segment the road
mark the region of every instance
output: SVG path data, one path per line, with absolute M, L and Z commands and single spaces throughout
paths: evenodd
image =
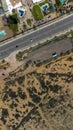
M 32 32 L 27 34 L 28 35 L 24 35 L 24 36 L 19 38 L 19 39 L 12 41 L 2 46 L 0 46 L 0 59 L 2 59 L 6 57 L 13 52 L 22 48 L 29 47 L 27 46 L 35 45 L 35 44 L 40 42 L 41 41 L 45 39 L 49 39 L 49 38 L 58 34 L 61 32 L 66 31 L 71 28 L 73 28 L 73 14 L 70 15 L 59 20 L 54 22 L 54 23 L 47 25 L 46 26 L 41 28 L 42 29 L 38 29 Z M 15 46 L 17 45 L 18 47 Z

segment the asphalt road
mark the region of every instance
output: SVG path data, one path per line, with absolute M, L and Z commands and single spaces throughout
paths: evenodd
M 45 39 L 47 39 L 53 36 L 58 34 L 59 33 L 69 29 L 69 28 L 73 28 L 73 15 L 69 15 L 71 16 L 65 17 L 65 18 L 53 23 L 42 28 L 34 31 L 31 33 L 27 33 L 29 34 L 25 35 L 22 37 L 16 40 L 6 44 L 2 46 L 0 46 L 0 59 L 2 59 L 6 57 L 13 52 L 22 48 L 24 48 L 28 46 L 34 45 L 35 43 L 39 43 L 41 41 Z M 15 46 L 17 45 L 18 47 Z

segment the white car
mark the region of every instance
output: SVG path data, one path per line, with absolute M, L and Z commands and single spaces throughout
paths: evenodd
M 53 54 L 52 52 L 52 57 L 56 57 L 57 55 L 57 53 L 55 51 Z
M 31 43 L 33 40 L 34 39 L 30 39 Z

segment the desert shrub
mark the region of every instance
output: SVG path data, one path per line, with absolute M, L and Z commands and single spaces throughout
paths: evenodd
M 6 118 L 9 116 L 8 109 L 4 108 L 2 108 L 2 111 L 1 120 L 3 123 L 5 125 L 7 121 Z
M 49 107 L 53 108 L 54 107 L 56 106 L 58 102 L 57 99 L 53 98 L 52 97 L 49 101 L 48 106 Z
M 50 78 L 54 78 L 58 75 L 56 73 L 49 73 Z
M 34 94 L 31 94 L 31 99 L 32 97 L 33 102 L 38 103 L 42 100 L 41 99 L 38 95 Z
M 72 57 L 68 57 L 67 60 L 69 61 L 73 61 L 73 58 Z
M 3 117 L 1 117 L 1 120 L 4 125 L 6 124 L 6 119 Z
M 24 80 L 25 80 L 25 76 L 21 76 L 21 77 L 16 78 L 16 82 L 17 81 L 19 85 L 23 84 Z
M 28 101 L 28 106 L 30 107 L 34 107 L 34 104 L 33 103 Z
M 36 67 L 40 67 L 41 65 L 41 63 L 36 63 Z
M 51 84 L 50 83 L 47 79 L 46 84 L 47 85 Z
M 32 87 L 32 91 L 35 93 L 37 93 L 37 91 L 35 87 Z
M 31 90 L 33 89 L 28 88 L 27 90 L 28 90 L 30 97 L 31 98 L 33 102 L 38 103 L 42 100 L 41 99 L 37 94 L 33 94 L 35 93 Z
M 14 115 L 17 120 L 20 116 L 20 115 L 16 113 L 15 115 Z
M 41 85 L 42 89 L 44 89 L 46 91 L 47 90 L 47 86 L 45 84 L 44 79 L 39 76 L 38 79 Z
M 17 97 L 17 95 L 15 91 L 12 91 L 12 89 L 9 89 L 7 92 L 10 98 L 11 96 L 12 99 Z
M 59 101 L 61 102 L 62 100 L 64 103 L 65 99 L 65 98 L 63 94 L 61 95 L 60 95 L 59 99 L 60 97 Z
M 24 70 L 26 70 L 28 68 L 29 64 L 27 62 L 24 66 Z
M 12 102 L 10 105 L 10 108 L 14 109 L 14 108 L 18 106 L 18 104 L 13 101 Z
M 14 86 L 15 84 L 15 80 L 8 80 L 10 81 L 6 81 L 5 85 L 11 86 L 10 85 Z
M 59 90 L 61 90 L 61 86 L 55 85 L 56 86 L 50 85 L 49 86 L 50 91 L 53 91 L 54 93 L 58 93 Z
M 19 86 L 18 91 L 18 96 L 22 99 L 26 99 L 26 95 Z
M 2 110 L 2 117 L 7 118 L 9 116 L 8 109 L 4 108 Z
M 6 92 L 3 96 L 2 101 L 5 102 L 8 98 L 8 94 Z

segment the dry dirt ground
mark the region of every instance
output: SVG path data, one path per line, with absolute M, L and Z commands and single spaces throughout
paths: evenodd
M 52 60 L 49 63 L 48 61 L 42 64 L 38 63 L 32 63 L 31 61 L 23 65 L 14 71 L 8 74 L 10 75 L 4 79 L 0 79 L 0 130 L 73 130 L 73 53 L 70 53 Z

